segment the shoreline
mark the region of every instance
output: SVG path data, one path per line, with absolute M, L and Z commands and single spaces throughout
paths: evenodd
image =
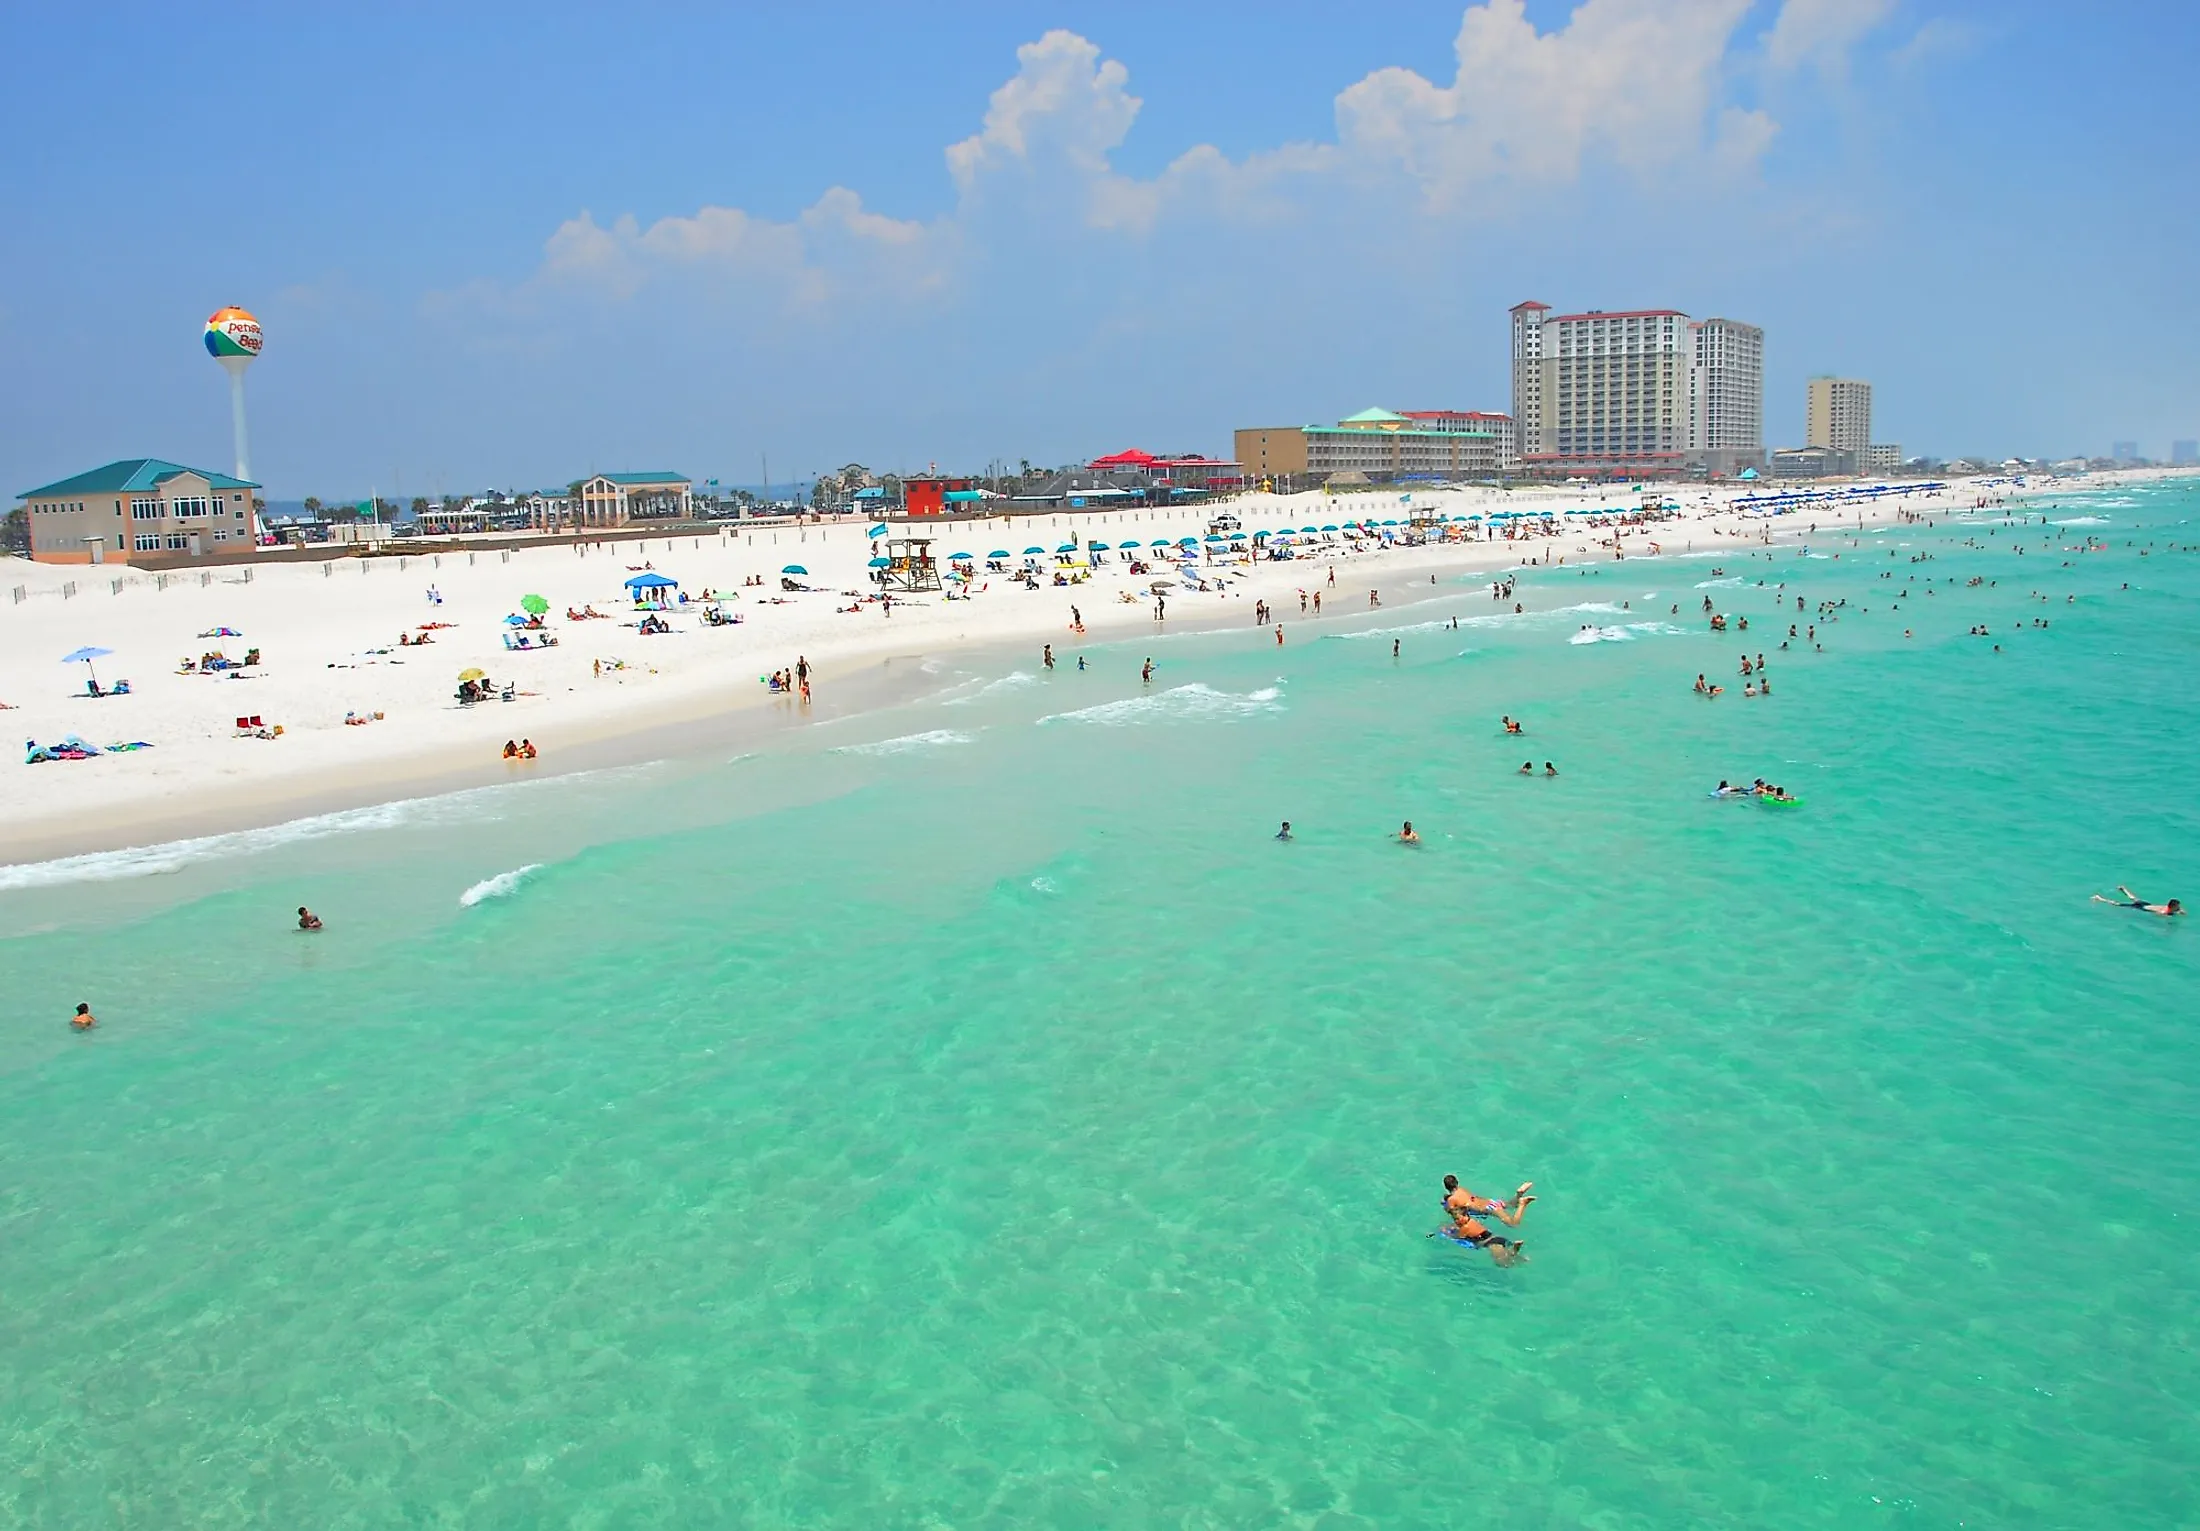
M 1117 592 L 1147 585 L 1117 564 L 1083 585 L 1027 592 L 1011 587 L 970 602 L 908 596 L 884 622 L 875 613 L 819 624 L 824 592 L 805 600 L 812 622 L 781 635 L 786 655 L 763 653 L 766 633 L 734 627 L 735 651 L 649 673 L 631 693 L 578 681 L 563 694 L 527 693 L 520 713 L 483 703 L 469 716 L 448 702 L 426 710 L 427 723 L 351 759 L 326 763 L 286 749 L 318 733 L 322 758 L 361 730 L 322 727 L 276 741 L 203 738 L 189 742 L 202 759 L 233 747 L 257 770 L 208 772 L 212 779 L 152 782 L 87 814 L 80 792 L 61 791 L 42 804 L 25 795 L 0 813 L 0 868 L 26 866 L 266 828 L 313 817 L 496 785 L 694 756 L 716 747 L 752 745 L 785 732 L 875 715 L 918 698 L 923 663 L 950 655 L 970 664 L 998 651 L 1004 661 L 1051 641 L 1065 661 L 1080 648 L 1129 642 L 1139 633 L 1200 635 L 1250 625 L 1255 600 L 1287 601 L 1336 569 L 1339 585 L 1321 588 L 1339 615 L 1364 613 L 1355 600 L 1371 588 L 1403 609 L 1458 593 L 1462 576 L 1702 557 L 1731 546 L 1737 554 L 1808 540 L 1808 510 L 1776 519 L 1746 519 L 1711 501 L 1674 520 L 1628 533 L 1641 551 L 1596 546 L 1587 527 L 1521 541 L 1455 542 L 1255 564 L 1222 594 L 1172 594 L 1166 625 L 1152 621 L 1149 596 L 1126 602 Z M 1894 522 L 1903 510 L 1960 513 L 1981 495 L 1976 483 L 1961 481 L 1926 501 L 1891 495 L 1838 522 L 1851 533 Z M 810 654 L 818 698 L 803 711 L 742 679 L 752 666 L 791 665 L 796 650 Z M 498 756 L 494 736 L 507 726 L 544 740 L 544 760 L 518 767 Z M 62 787 L 82 782 L 93 762 L 27 767 Z M 676 572 L 705 559 L 674 541 L 664 567 Z M 520 576 L 498 573 L 499 587 L 523 580 L 564 584 L 539 565 Z M 332 625 L 320 592 L 307 590 L 306 619 Z M 851 537 L 834 556 L 853 569 L 868 545 Z M 465 609 L 477 632 L 499 632 L 476 600 Z M 1071 634 L 1066 615 L 1073 604 L 1089 607 L 1083 636 Z M 778 612 L 752 604 L 742 608 L 760 630 Z M 768 541 L 762 550 L 741 549 L 749 563 L 781 556 Z M 443 684 L 382 674 L 386 687 Z M 155 752 L 99 760 L 130 765 L 161 757 Z M 1287 631 L 1317 618 L 1278 612 Z M 220 684 L 192 676 L 173 691 Z M 280 627 L 265 627 L 275 642 L 293 641 Z M 570 643 L 582 623 L 561 628 Z

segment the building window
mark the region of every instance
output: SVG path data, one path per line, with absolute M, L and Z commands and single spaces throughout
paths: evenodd
M 171 514 L 176 519 L 200 519 L 209 515 L 209 501 L 203 497 L 183 497 L 169 501 Z
M 134 538 L 134 550 L 142 552 L 159 550 L 160 540 L 158 534 L 144 533 L 137 533 Z
M 144 521 L 161 519 L 161 502 L 156 498 L 152 499 L 134 498 L 131 502 L 131 519 Z
M 184 534 L 176 533 L 169 533 L 165 538 L 165 547 L 170 550 L 185 550 L 188 546 L 188 539 Z

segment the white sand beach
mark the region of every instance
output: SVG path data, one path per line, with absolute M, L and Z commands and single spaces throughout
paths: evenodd
M 152 575 L 118 567 L 0 565 L 0 699 L 14 739 L 50 746 L 72 735 L 99 747 L 142 741 L 151 748 L 30 764 L 11 759 L 0 801 L 0 864 L 138 845 L 543 771 L 672 753 L 678 727 L 772 701 L 761 677 L 807 658 L 821 705 L 888 659 L 979 646 L 1052 643 L 1066 663 L 1078 648 L 1156 630 L 1151 584 L 1168 576 L 1167 628 L 1251 624 L 1256 601 L 1272 601 L 1288 633 L 1301 623 L 1296 592 L 1320 587 L 1333 616 L 1366 609 L 1371 588 L 1390 601 L 1430 594 L 1428 576 L 1746 546 L 1921 512 L 1959 509 L 2010 491 L 1988 479 L 1771 518 L 1736 511 L 1738 491 L 1670 486 L 1679 517 L 1615 534 L 1578 516 L 1544 535 L 1349 550 L 1342 538 L 1317 541 L 1302 558 L 1209 566 L 1216 592 L 1187 590 L 1170 569 L 1135 575 L 1119 550 L 1076 585 L 1033 589 L 984 566 L 991 551 L 1043 547 L 1050 580 L 1056 546 L 1069 540 L 1143 543 L 1204 534 L 1211 515 L 1229 509 L 1250 530 L 1408 518 L 1397 491 L 1253 497 L 1174 510 L 1051 513 L 936 526 L 933 553 L 979 555 L 970 599 L 897 594 L 888 616 L 873 595 L 865 524 L 730 526 L 714 534 L 569 545 L 279 562 Z M 1641 491 L 1595 493 L 1573 488 L 1414 493 L 1412 506 L 1453 515 L 1640 507 Z M 690 603 L 670 609 L 670 634 L 643 636 L 623 582 L 645 566 L 678 580 Z M 530 593 L 546 599 L 552 649 L 508 651 L 506 620 Z M 468 668 L 514 687 L 515 698 L 461 707 L 454 692 Z M 102 685 L 128 680 L 128 695 L 90 698 L 86 666 L 61 660 L 85 645 L 112 651 L 94 664 Z M 217 652 L 236 662 L 257 649 L 260 660 L 246 669 L 179 674 L 184 662 Z M 703 591 L 718 591 L 738 624 L 712 627 L 701 619 Z M 505 741 L 527 738 L 542 752 L 526 765 L 502 759 Z M 810 592 L 782 594 L 781 569 L 802 565 Z M 566 612 L 592 606 L 605 620 L 567 621 Z M 426 646 L 399 646 L 432 622 Z

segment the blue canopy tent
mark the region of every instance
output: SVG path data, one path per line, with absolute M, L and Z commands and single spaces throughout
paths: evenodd
M 677 586 L 678 581 L 662 574 L 651 572 L 629 578 L 623 583 L 628 590 L 642 589 L 653 589 Z

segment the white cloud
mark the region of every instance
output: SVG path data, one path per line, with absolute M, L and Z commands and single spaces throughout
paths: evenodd
M 920 285 L 936 278 L 936 267 L 924 250 L 934 231 L 928 226 L 867 211 L 855 191 L 833 186 L 791 223 L 759 218 L 739 208 L 705 206 L 692 215 L 667 216 L 644 227 L 630 214 L 603 226 L 586 209 L 559 227 L 546 242 L 541 277 L 549 281 L 594 285 L 622 297 L 631 295 L 657 274 L 682 269 L 763 283 L 779 298 L 806 303 L 822 303 L 834 294 L 836 274 L 866 267 L 891 269 Z
M 1489 0 L 1466 11 L 1455 44 L 1458 72 L 1449 87 L 1402 68 L 1379 69 L 1338 95 L 1336 109 L 1340 145 L 1351 158 L 1392 163 L 1419 182 L 1432 203 L 1452 206 L 1477 187 L 1494 182 L 1571 182 L 1593 156 L 1639 172 L 1666 170 L 1696 162 L 1730 171 L 1762 151 L 1770 136 L 1770 120 L 1718 121 L 1721 68 L 1733 32 L 1751 0 L 1585 0 L 1560 31 L 1538 32 L 1525 16 L 1523 0 Z
M 1897 66 L 1907 69 L 1922 67 L 1943 58 L 1961 56 L 1973 50 L 1983 38 L 1982 30 L 1968 22 L 1937 16 L 1928 20 L 1902 45 L 1893 52 L 1892 59 Z
M 1844 67 L 1852 47 L 1889 17 L 1896 0 L 1786 0 L 1765 43 L 1767 61 L 1777 70 L 1791 70 L 1809 62 L 1827 70 Z
M 1099 47 L 1073 32 L 1057 29 L 1017 49 L 1018 73 L 992 93 L 981 133 L 947 147 L 946 156 L 951 173 L 966 197 L 974 191 L 983 172 L 1015 166 L 1026 168 L 1058 160 L 1069 169 L 1094 177 L 1108 173 L 1108 154 L 1123 142 L 1143 103 L 1127 91 L 1128 69 L 1116 60 L 1101 60 Z
M 1085 37 L 1057 28 L 1018 48 L 1016 72 L 991 94 L 979 131 L 943 151 L 957 199 L 931 222 L 900 221 L 866 209 L 855 191 L 835 186 L 791 221 L 772 221 L 733 207 L 709 207 L 642 226 L 629 214 L 602 225 L 584 210 L 548 239 L 540 278 L 625 296 L 674 271 L 739 279 L 803 305 L 826 305 L 849 291 L 921 292 L 945 287 L 961 258 L 1016 224 L 1074 223 L 1131 237 L 1194 216 L 1250 223 L 1294 217 L 1346 195 L 1395 197 L 1396 177 L 1416 187 L 1426 209 L 1452 214 L 1477 210 L 1499 186 L 1515 196 L 1576 182 L 1591 165 L 1608 165 L 1655 184 L 1743 179 L 1755 172 L 1778 128 L 1769 116 L 1725 98 L 1732 41 L 1754 0 L 1582 0 L 1560 29 L 1539 32 L 1519 0 L 1485 0 L 1464 10 L 1455 42 L 1456 74 L 1442 86 L 1405 67 L 1379 68 L 1337 94 L 1335 142 L 1289 144 L 1234 159 L 1205 143 L 1184 151 L 1154 178 L 1124 176 L 1111 162 L 1141 113 L 1127 68 Z M 1790 63 L 1841 51 L 1882 17 L 1893 0 L 1787 0 L 1766 42 L 1772 58 Z

